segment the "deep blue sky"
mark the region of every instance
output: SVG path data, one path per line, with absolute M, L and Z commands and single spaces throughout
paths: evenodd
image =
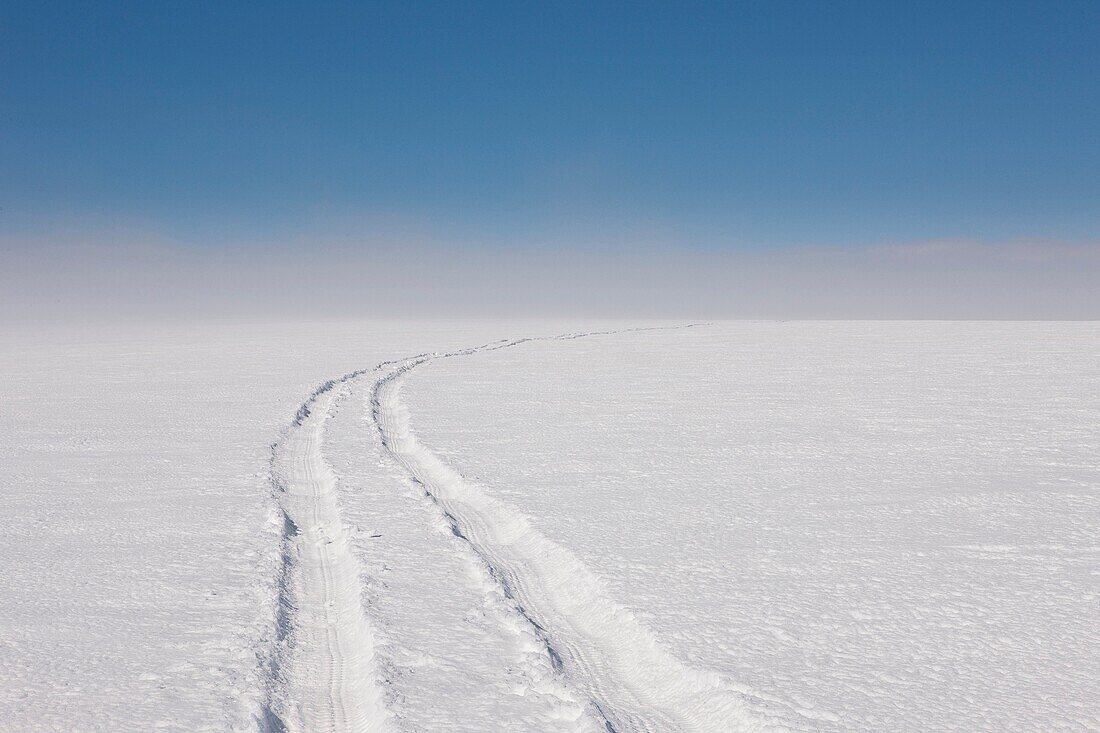
M 869 245 L 943 238 L 996 242 L 1024 239 L 1093 240 L 1100 230 L 1100 2 L 770 2 L 750 3 L 375 3 L 7 2 L 0 9 L 0 231 L 26 232 L 61 224 L 129 222 L 193 244 L 275 240 L 330 225 L 369 229 L 381 220 L 517 245 L 587 232 L 593 241 L 648 230 L 671 246 L 718 248 Z

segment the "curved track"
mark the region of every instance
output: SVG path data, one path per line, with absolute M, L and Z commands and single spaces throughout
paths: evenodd
M 284 519 L 283 561 L 277 580 L 279 600 L 275 647 L 267 661 L 268 701 L 261 727 L 269 731 L 382 731 L 388 717 L 382 683 L 374 670 L 372 628 L 360 600 L 359 567 L 341 522 L 334 476 L 321 455 L 324 422 L 338 394 L 366 374 L 379 374 L 370 393 L 370 412 L 386 450 L 439 510 L 455 535 L 469 544 L 518 616 L 538 637 L 559 679 L 588 705 L 589 717 L 609 733 L 660 733 L 676 731 L 749 731 L 803 728 L 787 706 L 777 701 L 764 703 L 715 674 L 691 668 L 672 655 L 634 615 L 607 595 L 600 580 L 572 552 L 545 536 L 521 512 L 482 491 L 418 441 L 400 395 L 405 376 L 433 360 L 497 350 L 536 340 L 565 340 L 623 331 L 609 331 L 496 341 L 479 347 L 391 361 L 325 383 L 304 403 L 284 440 L 274 447 L 272 473 Z
M 601 581 L 568 550 L 546 537 L 522 513 L 482 491 L 420 443 L 410 426 L 409 415 L 399 396 L 406 374 L 436 358 L 466 355 L 518 345 L 532 339 L 519 339 L 451 353 L 417 357 L 397 366 L 376 382 L 371 398 L 372 414 L 387 450 L 423 488 L 426 498 L 437 505 L 457 536 L 464 538 L 484 561 L 518 613 L 535 628 L 553 662 L 571 686 L 584 696 L 608 731 L 648 733 L 667 731 L 742 731 L 772 729 L 774 718 L 746 706 L 744 697 L 716 675 L 692 669 L 670 654 L 633 614 L 605 595 Z M 576 338 L 593 334 L 572 334 L 555 338 Z

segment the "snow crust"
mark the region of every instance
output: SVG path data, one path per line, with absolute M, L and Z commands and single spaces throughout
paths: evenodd
M 6 580 L 0 599 L 0 730 L 561 731 L 892 730 L 1100 730 L 1100 390 L 1100 329 L 1089 323 L 735 323 L 631 332 L 633 324 L 525 323 L 326 324 L 180 329 L 163 333 L 0 336 L 0 504 L 7 522 L 0 549 Z
M 283 527 L 272 485 L 272 445 L 282 439 L 302 403 L 323 380 L 396 356 L 477 343 L 532 324 L 438 323 L 184 326 L 142 331 L 49 331 L 0 334 L 0 507 L 5 521 L 0 541 L 0 731 L 255 731 L 267 694 L 266 666 L 275 634 L 276 586 Z
M 458 360 L 435 360 L 409 376 L 403 395 L 420 441 L 492 497 L 525 514 L 539 533 L 570 550 L 604 583 L 609 597 L 632 611 L 678 659 L 736 681 L 748 695 L 793 705 L 815 730 L 1076 730 L 1100 729 L 1100 390 L 1100 331 L 1095 324 L 829 323 L 742 323 L 678 331 L 624 334 L 567 342 L 537 342 Z

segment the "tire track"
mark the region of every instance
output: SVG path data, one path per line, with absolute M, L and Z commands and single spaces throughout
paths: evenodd
M 582 337 L 695 326 L 688 324 L 501 340 L 462 350 L 421 354 L 354 371 L 320 385 L 299 409 L 283 439 L 272 448 L 271 477 L 281 517 L 281 558 L 274 578 L 277 595 L 273 640 L 260 663 L 266 698 L 257 724 L 264 732 L 332 731 L 336 733 L 384 730 L 388 716 L 382 684 L 374 668 L 373 634 L 360 600 L 359 566 L 340 518 L 335 477 L 321 455 L 325 420 L 344 387 L 368 374 L 381 373 L 370 394 L 371 413 L 385 448 L 439 509 L 455 535 L 469 544 L 520 619 L 543 645 L 552 668 L 566 686 L 588 702 L 590 716 L 609 733 L 662 733 L 666 731 L 744 731 L 806 729 L 793 705 L 773 698 L 764 699 L 716 674 L 689 668 L 669 653 L 635 617 L 604 594 L 599 579 L 570 552 L 539 533 L 521 513 L 482 492 L 418 442 L 399 394 L 404 377 L 412 370 L 432 360 L 492 351 L 533 341 L 578 339 Z
M 387 719 L 382 690 L 373 664 L 374 648 L 372 629 L 361 605 L 360 567 L 351 549 L 337 503 L 336 478 L 322 456 L 324 424 L 336 397 L 337 387 L 365 372 L 358 372 L 323 385 L 302 405 L 284 439 L 273 448 L 272 477 L 283 518 L 282 558 L 276 581 L 278 593 L 275 644 L 266 666 L 267 697 L 260 728 L 273 733 L 321 732 L 342 733 L 378 733 Z
M 568 550 L 541 534 L 523 514 L 479 489 L 420 443 L 410 426 L 408 411 L 399 397 L 406 374 L 432 360 L 508 348 L 533 340 L 572 339 L 622 331 L 608 331 L 500 341 L 471 349 L 414 357 L 392 367 L 372 388 L 371 411 L 386 450 L 423 489 L 427 499 L 439 507 L 455 535 L 467 541 L 477 555 L 481 557 L 518 614 L 532 626 L 559 674 L 589 702 L 594 715 L 610 733 L 662 733 L 666 731 L 749 731 L 803 728 L 802 721 L 791 720 L 790 708 L 783 703 L 763 705 L 743 693 L 716 674 L 690 668 L 666 650 L 635 616 L 605 595 L 600 580 Z

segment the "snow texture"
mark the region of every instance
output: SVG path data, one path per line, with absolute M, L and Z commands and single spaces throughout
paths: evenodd
M 839 323 L 600 324 L 526 323 L 321 324 L 185 330 L 143 335 L 8 335 L 0 343 L 0 479 L 7 526 L 0 547 L 7 580 L 0 604 L 0 730 L 471 731 L 1083 731 L 1100 729 L 1100 389 L 1100 330 L 1092 323 Z

